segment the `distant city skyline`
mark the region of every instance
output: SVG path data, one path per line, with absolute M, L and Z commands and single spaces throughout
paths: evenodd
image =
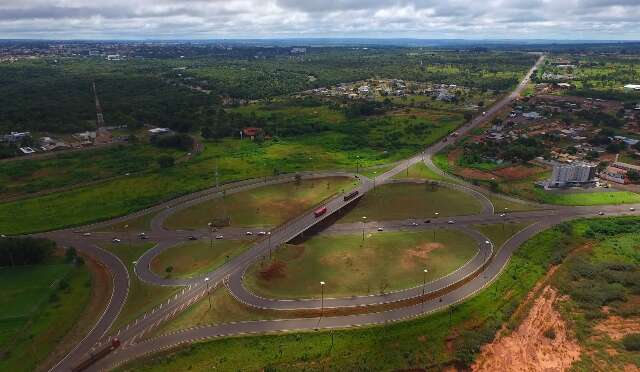
M 339 38 L 489 39 L 610 40 L 640 40 L 640 2 L 636 0 L 491 0 L 487 1 L 459 0 L 442 1 L 426 0 L 336 0 L 314 1 L 288 0 L 107 0 L 99 2 L 89 2 L 85 0 L 3 0 L 0 4 L 0 38 L 64 39 L 204 39 L 227 38 Z

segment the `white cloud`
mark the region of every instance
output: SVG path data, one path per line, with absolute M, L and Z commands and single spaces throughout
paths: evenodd
M 402 37 L 425 38 L 476 38 L 625 39 L 640 39 L 640 0 L 451 0 L 447 1 L 427 0 L 170 0 L 103 0 L 99 2 L 89 2 L 85 0 L 0 0 L 0 37 L 7 38 L 209 38 L 323 37 Z

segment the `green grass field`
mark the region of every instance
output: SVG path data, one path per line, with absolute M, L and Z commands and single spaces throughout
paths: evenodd
M 470 259 L 477 251 L 476 242 L 471 238 L 454 230 L 437 230 L 434 235 L 433 231 L 411 232 L 378 232 L 370 234 L 363 242 L 360 234 L 317 236 L 299 245 L 287 245 L 275 251 L 273 262 L 261 261 L 253 265 L 247 272 L 245 278 L 246 286 L 260 295 L 268 297 L 288 298 L 320 297 L 319 280 L 326 281 L 325 297 L 375 294 L 397 289 L 407 288 L 420 284 L 423 279 L 423 269 L 428 268 L 427 280 L 432 280 L 443 276 L 457 269 Z
M 365 167 L 391 162 L 411 154 L 412 150 L 408 148 L 395 151 L 392 155 L 370 148 L 347 150 L 341 149 L 338 143 L 344 135 L 327 133 L 304 138 L 268 142 L 261 145 L 251 141 L 226 140 L 215 142 L 205 142 L 205 150 L 191 161 L 178 164 L 171 168 L 151 173 L 141 173 L 99 184 L 60 193 L 0 204 L 0 230 L 5 234 L 18 234 L 52 229 L 89 223 L 127 214 L 154 205 L 161 201 L 210 187 L 215 185 L 214 169 L 217 161 L 219 167 L 220 183 L 272 175 L 276 172 L 293 173 L 299 171 L 342 169 L 354 171 L 356 162 L 356 155 L 360 157 L 360 164 Z M 20 210 L 19 215 L 14 212 Z
M 296 216 L 325 199 L 344 190 L 348 190 L 356 184 L 356 180 L 345 177 L 330 177 L 321 179 L 307 180 L 301 180 L 299 184 L 292 182 L 261 187 L 228 195 L 223 200 L 219 198 L 207 201 L 175 213 L 168 217 L 165 221 L 165 227 L 169 229 L 190 229 L 205 228 L 209 222 L 224 219 L 225 215 L 230 217 L 230 226 L 271 226 L 278 225 Z
M 251 241 L 217 240 L 213 239 L 213 248 L 210 240 L 203 240 L 180 244 L 166 250 L 152 260 L 151 265 L 151 270 L 161 276 L 173 278 L 180 278 L 193 277 L 210 271 L 224 264 L 227 260 L 235 257 L 242 253 L 251 245 Z M 171 272 L 165 271 L 168 267 L 172 268 Z
M 296 333 L 250 337 L 235 337 L 199 343 L 137 361 L 119 368 L 120 371 L 166 371 L 185 370 L 202 371 L 214 369 L 227 370 L 391 370 L 422 368 L 426 365 L 434 365 L 436 369 L 444 369 L 457 363 L 464 365 L 468 364 L 479 347 L 492 339 L 499 326 L 507 321 L 517 306 L 540 278 L 545 274 L 553 258 L 558 254 L 571 248 L 573 243 L 560 229 L 552 229 L 536 236 L 523 245 L 514 255 L 502 275 L 486 289 L 449 311 L 442 311 L 418 319 L 387 325 L 348 330 Z
M 29 159 L 0 163 L 0 200 L 11 197 L 27 196 L 32 193 L 59 188 L 66 188 L 75 185 L 130 173 L 157 169 L 156 159 L 162 155 L 179 156 L 179 152 L 169 149 L 161 149 L 154 146 L 142 144 L 131 146 L 116 146 L 108 148 L 87 150 L 80 153 L 62 153 L 46 159 Z
M 156 305 L 166 300 L 179 290 L 175 287 L 170 287 L 156 286 L 140 281 L 133 271 L 134 263 L 141 255 L 154 246 L 154 243 L 139 244 L 131 245 L 122 243 L 120 244 L 112 244 L 102 247 L 118 256 L 123 262 L 129 271 L 130 285 L 128 296 L 125 305 L 122 310 L 111 329 L 113 331 L 136 319 L 137 317 L 150 310 Z
M 402 172 L 398 174 L 393 177 L 395 179 L 423 179 L 440 181 L 453 182 L 455 183 L 455 181 L 449 178 L 443 176 L 435 172 L 427 167 L 423 162 L 419 162 L 409 167 L 407 171 Z
M 465 193 L 438 186 L 432 186 L 424 184 L 406 183 L 383 185 L 368 193 L 359 201 L 357 205 L 342 218 L 339 222 L 352 222 L 361 221 L 362 217 L 366 216 L 368 221 L 376 221 L 415 218 L 432 218 L 437 211 L 440 216 L 470 215 L 481 212 L 481 205 L 476 199 Z
M 618 204 L 635 203 L 640 203 L 640 195 L 629 191 L 607 192 L 577 193 L 545 193 L 541 190 L 539 193 L 541 201 L 551 204 L 566 205 L 581 205 L 585 206 L 594 205 Z
M 42 362 L 76 323 L 90 299 L 91 291 L 91 275 L 85 266 L 74 266 L 66 264 L 50 264 L 9 268 L 5 267 L 0 269 L 0 370 L 11 371 L 25 371 L 34 370 L 38 364 Z M 67 283 L 64 289 L 59 286 L 61 282 Z

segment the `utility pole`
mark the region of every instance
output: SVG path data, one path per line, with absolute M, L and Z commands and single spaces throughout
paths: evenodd
M 426 275 L 428 271 L 429 270 L 425 268 L 423 271 L 423 277 L 422 294 L 422 309 L 424 309 L 425 294 L 426 280 Z
M 365 238 L 365 226 L 367 217 L 365 216 L 363 216 L 362 219 L 362 238 L 363 242 Z
M 211 301 L 210 293 L 209 288 L 209 277 L 205 277 L 205 281 L 207 289 L 207 294 L 209 305 L 210 310 L 212 306 Z
M 11 266 L 14 267 L 14 261 L 11 249 L 8 245 L 7 250 L 10 260 Z M 8 237 L 7 236 L 3 234 L 1 236 L 0 234 L 0 238 L 4 239 Z

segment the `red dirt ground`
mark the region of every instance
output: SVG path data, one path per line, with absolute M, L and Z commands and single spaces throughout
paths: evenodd
M 557 310 L 553 306 L 555 302 L 559 300 L 557 291 L 548 285 L 539 297 L 537 297 L 528 315 L 515 332 L 505 336 L 500 336 L 491 343 L 483 347 L 480 355 L 472 367 L 472 371 L 564 371 L 569 369 L 574 361 L 579 359 L 581 352 L 580 346 L 568 333 L 566 324 Z M 550 338 L 544 335 L 546 331 L 553 328 L 556 337 Z

